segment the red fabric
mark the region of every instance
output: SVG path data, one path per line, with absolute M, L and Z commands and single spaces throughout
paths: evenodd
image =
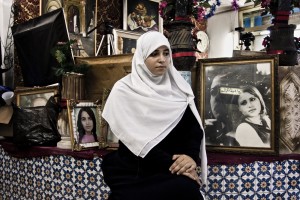
M 208 165 L 228 165 L 247 164 L 252 163 L 256 161 L 268 162 L 281 161 L 291 159 L 299 160 L 300 158 L 300 154 L 294 154 L 274 155 L 250 155 L 222 153 L 214 153 L 208 152 L 207 155 L 208 161 Z
M 289 16 L 290 12 L 288 11 L 277 11 L 273 14 L 276 16 L 277 15 L 285 15 Z
M 194 57 L 195 56 L 195 52 L 179 52 L 181 53 L 176 53 L 172 54 L 173 59 L 174 58 L 188 56 Z
M 191 21 L 189 17 L 182 17 L 178 16 L 174 18 L 176 19 L 175 20 L 189 21 Z
M 96 148 L 92 148 L 87 150 L 79 151 L 73 151 L 70 149 L 63 149 L 55 147 L 41 146 L 35 146 L 25 149 L 20 149 L 11 142 L 9 141 L 4 140 L 0 140 L 0 146 L 10 155 L 14 157 L 21 158 L 41 157 L 45 156 L 56 155 L 67 155 L 72 156 L 76 158 L 87 159 L 92 159 L 96 156 L 102 157 L 103 156 L 110 152 L 111 150 L 100 149 Z
M 275 16 L 275 20 L 288 20 L 289 18 L 289 16 L 277 16 L 279 15 Z
M 5 151 L 11 156 L 19 158 L 23 158 L 40 157 L 54 155 L 68 155 L 72 156 L 76 158 L 87 159 L 91 160 L 96 156 L 103 157 L 108 153 L 112 151 L 112 150 L 94 148 L 94 149 L 85 150 L 81 151 L 74 151 L 66 149 L 60 149 L 56 147 L 35 146 L 28 149 L 18 149 L 12 142 L 5 140 L 0 140 L 0 144 Z M 207 152 L 208 164 L 211 165 L 231 165 L 244 164 L 251 163 L 257 161 L 269 162 L 280 161 L 291 159 L 300 160 L 300 154 L 271 155 L 249 155 L 225 153 L 219 153 Z
M 269 50 L 268 49 L 267 54 L 282 54 L 285 52 L 282 50 Z

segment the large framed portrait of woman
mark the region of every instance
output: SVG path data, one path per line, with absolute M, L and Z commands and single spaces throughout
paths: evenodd
M 279 104 L 278 93 L 277 75 L 278 67 L 278 57 L 275 55 L 260 55 L 258 56 L 250 56 L 226 58 L 219 58 L 201 59 L 198 64 L 197 73 L 197 92 L 198 106 L 203 122 L 206 135 L 206 139 L 207 149 L 211 151 L 232 152 L 254 154 L 278 154 L 279 128 L 279 113 L 277 108 Z

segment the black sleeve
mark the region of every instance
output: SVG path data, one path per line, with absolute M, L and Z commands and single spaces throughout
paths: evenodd
M 162 149 L 160 145 L 156 145 L 143 159 L 144 166 L 145 165 L 150 167 L 151 165 L 152 170 L 164 171 L 169 170 L 169 168 L 173 163 L 172 156 L 174 156 L 163 149 Z

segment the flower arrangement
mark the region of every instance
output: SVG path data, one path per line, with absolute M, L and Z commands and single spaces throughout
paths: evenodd
M 161 17 L 163 18 L 164 22 L 168 22 L 176 20 L 190 20 L 188 19 L 194 18 L 198 20 L 199 21 L 206 19 L 207 19 L 213 16 L 215 12 L 217 7 L 221 5 L 221 1 L 219 0 L 178 0 L 162 0 L 160 3 L 159 8 L 159 12 Z
M 182 20 L 184 15 L 186 19 L 190 18 L 194 18 L 200 21 L 207 19 L 213 16 L 218 6 L 220 6 L 223 0 L 165 0 L 161 0 L 159 7 L 159 12 L 164 21 L 169 22 L 175 20 Z M 254 7 L 260 5 L 263 10 L 262 15 L 265 15 L 269 13 L 274 16 L 279 15 L 279 19 L 277 21 L 282 21 L 286 22 L 286 17 L 288 21 L 289 12 L 293 12 L 293 8 L 300 7 L 299 3 L 300 0 L 246 0 L 245 3 L 254 3 Z M 238 10 L 240 7 L 240 0 L 231 0 L 231 5 L 233 10 Z M 280 10 L 280 7 L 283 7 L 283 10 Z M 184 10 L 186 12 L 181 12 L 180 10 Z M 277 23 L 275 21 L 272 23 Z

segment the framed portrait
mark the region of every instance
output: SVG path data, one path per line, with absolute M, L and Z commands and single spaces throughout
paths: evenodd
M 96 29 L 94 29 L 97 25 L 97 19 L 96 15 L 97 11 L 97 0 L 93 1 L 79 1 L 57 0 L 40 0 L 40 15 L 50 12 L 59 8 L 63 8 L 65 17 L 66 24 L 70 39 L 76 41 L 72 46 L 72 52 L 74 56 L 81 56 L 85 57 L 90 56 L 95 56 L 96 52 Z
M 59 92 L 59 86 L 60 85 L 56 84 L 55 85 L 40 87 L 18 87 L 15 89 L 16 101 L 16 105 L 20 107 L 30 107 L 45 106 L 47 102 L 51 96 L 56 96 Z
M 155 30 L 161 32 L 162 32 L 163 28 L 163 19 L 160 17 L 159 12 L 159 0 L 131 0 L 129 4 L 127 0 L 123 0 L 123 29 L 126 30 L 134 31 L 143 33 L 151 30 Z
M 136 32 L 132 31 L 128 31 L 119 29 L 115 29 L 113 30 L 114 40 L 114 46 L 115 54 L 131 54 L 135 52 L 137 39 L 141 36 L 141 33 Z
M 110 128 L 108 123 L 106 122 L 104 118 L 102 118 L 101 121 L 101 147 L 113 150 L 116 150 L 119 146 L 119 141 L 117 137 L 115 136 Z M 100 110 L 102 111 L 105 105 L 107 99 L 110 93 L 111 89 L 104 88 L 103 96 L 101 106 L 102 109 Z
M 196 84 L 198 108 L 202 118 L 206 136 L 207 149 L 212 151 L 246 153 L 251 154 L 278 154 L 279 128 L 278 109 L 275 109 L 279 103 L 278 94 L 277 74 L 278 66 L 278 57 L 275 55 L 263 55 L 261 56 L 250 56 L 227 58 L 219 58 L 203 59 L 199 61 L 197 71 L 197 84 Z
M 69 125 L 72 149 L 74 151 L 79 151 L 97 147 L 99 148 L 99 146 L 101 139 L 100 129 L 101 119 L 101 112 L 100 105 L 94 102 L 81 100 L 82 101 L 71 100 L 67 100 L 67 104 L 68 116 Z
M 94 57 L 76 57 L 76 63 L 84 64 L 88 64 L 90 66 L 89 70 L 85 79 L 86 87 L 86 98 L 93 101 L 97 101 L 98 99 L 102 99 L 106 89 L 111 89 L 118 80 L 131 73 L 131 66 L 133 54 L 121 54 L 117 55 L 104 56 Z

